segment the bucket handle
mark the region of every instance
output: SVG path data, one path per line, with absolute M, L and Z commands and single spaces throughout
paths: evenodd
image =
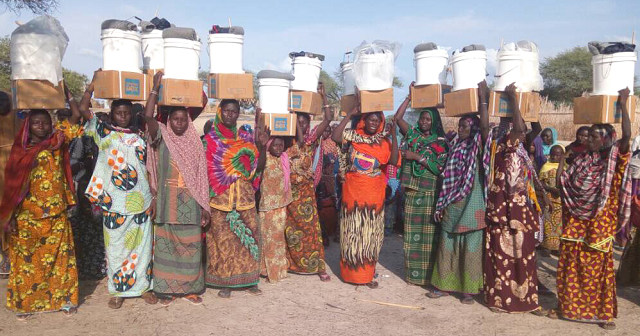
M 516 66 L 506 71 L 500 75 L 494 75 L 494 77 L 498 78 L 503 76 L 519 67 L 520 66 Z

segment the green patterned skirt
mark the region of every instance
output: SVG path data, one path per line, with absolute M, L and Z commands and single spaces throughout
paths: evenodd
M 405 263 L 407 282 L 417 285 L 429 285 L 432 275 L 439 235 L 439 228 L 433 223 L 432 218 L 435 202 L 434 192 L 428 193 L 405 189 L 404 243 Z

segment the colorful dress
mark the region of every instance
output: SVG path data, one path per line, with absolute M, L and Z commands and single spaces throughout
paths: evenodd
M 111 126 L 94 116 L 85 127 L 87 135 L 91 136 L 100 149 L 95 168 L 85 194 L 95 206 L 100 207 L 103 212 L 104 242 L 106 251 L 107 265 L 108 290 L 110 294 L 119 297 L 137 297 L 152 289 L 152 255 L 153 229 L 150 216 L 150 207 L 152 198 L 147 177 L 146 160 L 146 141 L 139 134 Z
M 258 284 L 260 275 L 261 245 L 261 233 L 255 207 L 255 193 L 258 189 L 260 180 L 257 175 L 258 151 L 254 144 L 253 135 L 249 126 L 244 125 L 238 129 L 225 127 L 221 121 L 219 111 L 214 124 L 204 140 L 208 171 L 210 192 L 211 224 L 206 228 L 206 241 L 207 249 L 205 279 L 207 285 L 219 287 L 248 287 Z
M 439 243 L 440 231 L 432 219 L 437 196 L 438 178 L 444 168 L 447 159 L 448 147 L 439 114 L 437 110 L 427 109 L 422 113 L 431 113 L 432 128 L 429 136 L 425 136 L 419 129 L 417 125 L 409 129 L 405 137 L 408 149 L 426 159 L 427 167 L 416 161 L 405 160 L 402 166 L 401 184 L 404 188 L 405 201 L 404 218 L 404 249 L 406 276 L 407 282 L 417 285 L 429 285 L 431 280 L 436 254 L 436 249 Z
M 320 140 L 316 135 L 316 128 L 306 138 L 301 147 L 296 143 L 287 150 L 291 165 L 291 187 L 293 200 L 287 207 L 287 217 L 285 231 L 285 236 L 287 240 L 287 255 L 290 265 L 289 270 L 296 273 L 308 274 L 325 273 L 326 265 L 324 258 L 324 249 L 317 207 L 314 180 L 315 173 L 312 169 L 315 148 L 320 144 Z
M 551 251 L 558 251 L 560 247 L 560 237 L 562 233 L 562 204 L 560 196 L 558 194 L 555 198 L 551 192 L 546 192 L 552 204 L 553 209 L 551 213 L 546 216 L 544 223 L 544 239 L 541 246 Z M 539 174 L 539 177 L 542 183 L 551 187 L 556 187 L 556 174 L 558 167 L 558 163 L 546 162 L 542 167 Z
M 261 274 L 266 277 L 270 283 L 275 283 L 287 276 L 287 271 L 289 267 L 289 262 L 287 258 L 287 246 L 285 236 L 285 231 L 287 212 L 287 205 L 291 204 L 292 198 L 291 187 L 286 187 L 285 173 L 283 169 L 282 158 L 275 157 L 267 152 L 267 160 L 265 168 L 261 178 L 259 215 L 262 234 L 262 249 Z
M 571 320 L 595 323 L 611 322 L 618 314 L 613 251 L 613 243 L 622 226 L 629 224 L 631 182 L 626 173 L 630 154 L 618 154 L 618 145 L 614 145 L 610 150 L 609 160 L 601 159 L 601 153 L 585 153 L 575 158 L 574 163 L 565 170 L 561 176 L 564 218 L 557 275 L 559 309 L 563 317 Z M 574 207 L 573 202 L 583 206 L 579 208 Z M 589 204 L 583 202 L 591 200 Z
M 386 177 L 383 173 L 385 167 L 389 161 L 391 153 L 391 142 L 387 139 L 383 122 L 375 135 L 366 135 L 364 131 L 364 118 L 362 118 L 355 129 L 348 129 L 343 132 L 343 145 L 350 145 L 347 155 L 345 179 L 342 191 L 342 199 L 340 223 L 340 269 L 342 279 L 346 282 L 354 284 L 367 284 L 373 281 L 377 262 L 384 238 L 384 208 Z
M 68 158 L 68 144 L 72 139 L 82 134 L 81 126 L 63 123 L 50 139 L 52 145 L 36 150 L 33 164 L 29 164 L 31 169 L 23 185 L 24 193 L 13 213 L 17 221 L 17 233 L 11 236 L 10 241 L 9 258 L 11 262 L 11 271 L 7 285 L 7 308 L 20 314 L 58 311 L 64 308 L 78 307 L 78 282 L 73 238 L 71 224 L 67 217 L 67 208 L 75 204 Z M 7 176 L 15 176 L 11 166 L 21 159 L 14 157 L 12 149 L 12 159 L 7 167 Z M 22 146 L 29 153 L 28 136 L 23 136 L 23 142 L 17 141 L 14 146 Z M 23 126 L 22 135 L 28 133 L 28 120 Z M 10 198 L 6 189 L 3 197 Z M 65 134 L 56 140 L 60 131 Z M 58 145 L 53 144 L 58 139 Z
M 521 313 L 539 310 L 537 282 L 537 269 L 535 248 L 540 229 L 539 212 L 533 184 L 535 178 L 535 170 L 519 140 L 512 142 L 506 134 L 494 140 L 491 149 L 491 176 L 488 187 L 486 216 L 485 249 L 483 268 L 484 276 L 484 290 L 485 302 L 488 307 L 511 313 Z

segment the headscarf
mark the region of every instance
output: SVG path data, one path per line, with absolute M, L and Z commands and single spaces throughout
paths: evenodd
M 568 164 L 572 164 L 574 159 L 578 156 L 587 151 L 587 146 L 584 144 L 580 144 L 577 139 L 578 136 L 580 132 L 586 129 L 587 131 L 591 130 L 589 126 L 581 126 L 576 132 L 576 140 L 573 142 L 568 146 L 567 145 L 567 150 L 568 150 L 572 151 L 569 157 L 567 157 L 566 161 Z
M 603 148 L 598 152 L 587 151 L 575 158 L 574 163 L 563 172 L 561 178 L 561 190 L 564 201 L 570 214 L 582 220 L 590 220 L 603 210 L 607 203 L 619 156 L 620 143 L 616 139 L 615 129 L 610 125 L 595 125 L 591 128 L 600 134 L 603 139 Z M 629 176 L 629 169 L 626 169 L 622 180 L 622 184 L 619 193 L 618 225 L 617 236 L 622 241 L 626 241 L 626 229 L 629 222 L 631 210 L 631 180 Z M 606 154 L 606 158 L 602 158 Z
M 449 149 L 439 113 L 436 109 L 423 109 L 420 113 L 429 113 L 431 117 L 431 128 L 429 137 L 425 135 L 417 124 L 407 132 L 405 140 L 409 150 L 418 154 L 426 159 L 427 167 L 416 161 L 411 161 L 412 170 L 412 174 L 417 177 L 424 176 L 427 172 L 427 170 L 436 175 L 440 174 L 442 168 L 445 164 L 447 159 L 447 153 Z
M 534 139 L 533 143 L 535 148 L 534 158 L 535 164 L 537 169 L 540 169 L 547 161 L 547 159 L 544 153 L 544 146 L 545 146 L 540 136 L 538 136 Z M 527 151 L 528 153 L 528 147 L 527 149 L 526 147 Z
M 551 131 L 552 135 L 552 143 L 549 145 L 544 144 L 543 140 L 542 142 L 542 147 L 543 155 L 547 156 L 550 155 L 551 148 L 556 145 L 558 144 L 557 138 L 558 140 L 557 131 L 552 127 L 547 127 L 549 128 L 545 128 L 542 132 L 546 131 L 547 130 Z
M 29 191 L 29 177 L 32 170 L 37 164 L 36 158 L 39 153 L 44 150 L 53 150 L 61 149 L 61 153 L 63 157 L 62 163 L 66 179 L 72 193 L 74 193 L 74 186 L 70 164 L 70 153 L 65 143 L 65 137 L 62 131 L 54 129 L 50 137 L 33 146 L 29 145 L 30 129 L 30 119 L 28 116 L 15 138 L 5 170 L 6 177 L 2 202 L 0 205 L 0 227 L 6 230 L 9 222 L 14 212 L 26 196 Z
M 437 222 L 441 220 L 444 209 L 451 204 L 460 201 L 470 194 L 474 183 L 477 167 L 477 159 L 480 152 L 483 147 L 482 163 L 484 167 L 484 190 L 486 199 L 486 194 L 490 160 L 491 155 L 489 145 L 491 142 L 491 133 L 483 146 L 480 128 L 480 119 L 476 116 L 461 117 L 461 121 L 467 121 L 471 126 L 471 133 L 469 137 L 463 140 L 456 135 L 451 144 L 451 151 L 442 174 L 444 178 L 437 202 L 434 216 Z
M 320 144 L 316 150 L 313 161 L 312 169 L 314 172 L 314 185 L 317 187 L 322 177 L 322 171 L 324 156 L 332 156 L 336 161 L 338 158 L 339 150 L 335 142 L 330 137 L 326 139 L 321 138 L 323 135 L 317 133 L 318 125 L 305 135 L 305 144 L 310 145 L 314 142 L 320 137 Z M 327 126 L 329 129 L 330 125 Z
M 254 189 L 257 190 L 259 186 L 259 180 L 256 176 L 257 163 L 259 155 L 258 150 L 254 143 L 253 135 L 251 129 L 244 125 L 237 129 L 236 127 L 228 128 L 223 125 L 221 117 L 221 106 L 219 106 L 217 112 L 215 120 L 211 130 L 204 138 L 207 147 L 206 154 L 209 182 L 212 194 L 214 197 L 222 194 L 235 182 L 240 179 L 252 182 Z
M 284 152 L 283 150 L 280 157 L 281 167 L 283 171 L 283 175 L 284 191 L 287 192 L 290 188 L 290 174 L 291 170 L 290 167 L 290 163 L 288 155 L 285 150 Z M 268 142 L 266 146 L 266 150 L 270 150 L 269 149 L 272 143 L 275 138 L 273 136 Z M 268 155 L 272 155 L 269 152 Z
M 209 194 L 207 168 L 207 162 L 203 145 L 191 120 L 189 118 L 187 130 L 180 136 L 174 133 L 173 129 L 161 123 L 158 123 L 159 130 L 172 158 L 176 164 L 185 184 L 191 195 L 206 212 L 210 212 L 209 199 Z M 150 147 L 146 153 L 149 153 L 147 165 L 150 176 L 150 180 L 155 184 L 157 183 L 157 159 L 155 151 Z
M 374 158 L 383 166 L 389 162 L 391 144 L 388 140 L 386 141 L 388 134 L 385 129 L 385 120 L 382 112 L 375 112 L 373 113 L 368 113 L 356 119 L 357 120 L 355 129 L 347 129 L 343 131 L 343 140 L 349 142 L 351 147 L 356 151 Z M 365 128 L 366 124 L 365 119 L 375 113 L 380 117 L 381 122 L 374 134 L 370 135 L 365 132 Z M 347 164 L 343 160 L 347 158 L 343 155 L 341 165 Z

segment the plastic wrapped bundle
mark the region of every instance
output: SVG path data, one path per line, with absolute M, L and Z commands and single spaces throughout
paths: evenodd
M 28 79 L 47 80 L 56 85 L 63 79 L 61 63 L 68 45 L 69 39 L 59 21 L 49 15 L 45 15 L 36 18 L 21 26 L 14 30 L 11 35 L 10 49 L 11 65 L 11 79 L 15 80 L 20 79 Z
M 363 41 L 362 44 L 354 49 L 354 73 L 356 84 L 359 90 L 370 90 L 374 91 L 387 89 L 392 87 L 395 71 L 394 67 L 395 60 L 400 53 L 401 43 L 380 40 L 376 40 L 371 43 Z
M 496 78 L 494 90 L 498 91 L 502 91 L 510 84 L 515 82 L 517 87 L 518 91 L 524 92 L 539 91 L 543 89 L 543 80 L 539 70 L 539 58 L 537 45 L 532 41 L 521 41 L 508 43 L 503 45 L 497 54 L 497 64 L 495 78 Z

